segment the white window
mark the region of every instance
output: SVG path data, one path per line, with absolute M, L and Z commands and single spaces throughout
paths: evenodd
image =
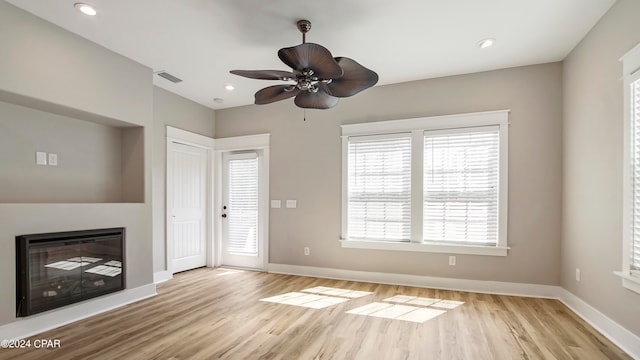
M 624 195 L 623 244 L 623 264 L 622 271 L 615 273 L 623 277 L 623 286 L 640 293 L 640 43 L 622 58 L 623 63 L 624 81 L 624 176 L 623 191 Z
M 494 246 L 498 245 L 499 131 L 498 127 L 481 127 L 477 128 L 425 132 L 424 138 L 423 235 L 425 242 Z
M 228 158 L 228 175 L 227 182 L 228 190 L 227 206 L 226 244 L 226 250 L 230 253 L 248 255 L 258 255 L 258 247 L 257 233 L 258 225 L 258 214 L 259 206 L 258 202 L 259 182 L 259 159 L 257 153 L 230 154 Z
M 348 177 L 348 207 L 349 239 L 356 239 L 404 241 L 410 241 L 411 173 L 411 138 L 407 136 L 393 136 L 389 137 L 369 136 L 351 138 L 349 142 Z
M 342 247 L 506 256 L 507 191 L 508 111 L 480 113 L 343 125 L 343 206 Z
M 633 135 L 632 155 L 633 177 L 632 185 L 633 189 L 633 220 L 632 229 L 633 235 L 630 247 L 630 264 L 631 272 L 640 272 L 640 182 L 640 70 L 629 87 L 630 93 L 631 109 L 629 110 Z

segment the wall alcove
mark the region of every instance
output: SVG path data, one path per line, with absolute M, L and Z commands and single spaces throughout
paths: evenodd
M 23 96 L 0 91 L 0 203 L 144 203 L 144 127 Z M 46 153 L 47 165 L 37 165 L 36 152 Z M 57 165 L 49 164 L 49 153 L 57 156 Z

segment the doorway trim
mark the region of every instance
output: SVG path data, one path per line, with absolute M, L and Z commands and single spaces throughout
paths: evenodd
M 207 153 L 206 210 L 205 216 L 206 236 L 206 263 L 208 267 L 214 266 L 215 259 L 214 252 L 214 222 L 212 221 L 213 209 L 214 183 L 213 182 L 215 165 L 215 158 L 214 153 L 216 141 L 212 138 L 169 126 L 166 126 L 166 150 L 165 199 L 166 203 L 165 210 L 165 239 L 166 237 L 165 257 L 168 280 L 173 277 L 173 248 L 174 244 L 173 233 L 171 218 L 171 210 L 173 207 L 173 181 L 171 176 L 172 172 L 172 163 L 170 160 L 171 143 L 176 142 L 205 149 Z
M 214 266 L 219 266 L 222 262 L 222 190 L 222 168 L 223 164 L 222 159 L 222 154 L 226 152 L 238 151 L 261 150 L 263 155 L 259 157 L 259 168 L 261 178 L 259 185 L 259 213 L 258 232 L 259 238 L 263 240 L 262 263 L 262 268 L 257 270 L 266 271 L 269 257 L 269 182 L 270 134 L 259 134 L 253 135 L 223 138 L 215 139 L 215 176 L 214 209 L 213 213 L 214 219 L 215 247 L 215 255 Z

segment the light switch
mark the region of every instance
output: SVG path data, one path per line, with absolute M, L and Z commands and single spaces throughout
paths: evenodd
M 271 208 L 281 208 L 281 200 L 271 200 Z
M 289 208 L 296 208 L 297 206 L 297 201 L 295 200 L 286 200 L 286 207 Z
M 36 152 L 36 164 L 39 165 L 47 165 L 47 153 L 45 152 Z
M 58 164 L 58 159 L 57 155 L 58 154 L 50 153 L 48 155 L 48 162 L 50 166 L 57 166 Z

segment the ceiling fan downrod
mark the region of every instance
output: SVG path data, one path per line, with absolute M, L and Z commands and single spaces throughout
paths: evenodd
M 311 22 L 308 20 L 305 19 L 297 21 L 297 26 L 298 30 L 302 33 L 302 44 L 306 43 L 306 34 L 311 28 Z
M 309 92 L 314 93 L 318 91 L 318 86 L 317 84 L 319 81 L 326 82 L 326 80 L 321 80 L 314 76 L 314 71 L 308 68 L 303 70 L 301 74 L 297 76 L 295 87 L 300 90 Z M 304 19 L 296 21 L 297 26 L 298 30 L 302 33 L 302 43 L 305 44 L 306 42 L 306 33 L 310 31 L 311 27 L 311 21 Z

